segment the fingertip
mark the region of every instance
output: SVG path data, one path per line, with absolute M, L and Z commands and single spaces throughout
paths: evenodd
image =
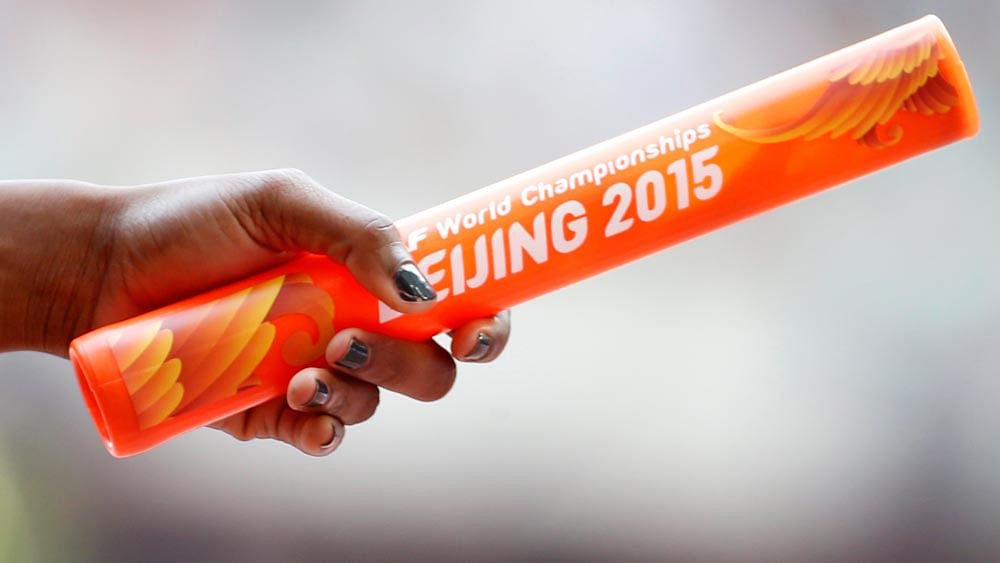
M 386 278 L 376 285 L 378 287 L 377 296 L 391 309 L 401 314 L 421 314 L 432 308 L 437 302 L 438 296 L 436 291 L 424 273 L 407 254 L 394 258 L 392 267 L 388 268 Z
M 393 275 L 393 280 L 397 293 L 402 301 L 406 303 L 423 303 L 436 301 L 437 295 L 423 271 L 411 260 L 405 260 L 397 267 Z
M 495 339 L 484 329 L 475 332 L 471 338 L 467 337 L 458 342 L 453 340 L 453 355 L 458 359 L 464 362 L 482 362 L 489 356 Z
M 509 338 L 510 322 L 509 311 L 505 310 L 491 318 L 471 322 L 452 332 L 451 352 L 454 357 L 460 361 L 474 363 L 483 363 L 492 361 L 502 353 Z
M 320 368 L 307 368 L 297 372 L 289 382 L 286 398 L 288 404 L 293 410 L 308 412 L 324 402 L 324 394 L 329 398 L 330 391 L 329 387 L 323 380 L 324 370 Z
M 310 419 L 303 428 L 302 441 L 299 447 L 303 452 L 319 457 L 327 455 L 338 449 L 343 440 L 346 430 L 344 424 L 336 417 L 325 415 L 319 415 Z
M 367 365 L 371 355 L 369 340 L 366 333 L 359 329 L 345 329 L 335 334 L 328 344 L 326 350 L 326 360 L 331 367 L 351 371 L 360 369 Z
M 404 314 L 417 314 L 432 306 L 438 297 L 426 275 L 416 263 L 408 249 L 403 244 L 398 230 L 394 223 L 384 215 L 355 204 L 349 211 L 346 230 L 350 233 L 346 241 L 338 241 L 328 253 L 334 260 L 343 262 L 351 271 L 359 282 L 392 309 Z

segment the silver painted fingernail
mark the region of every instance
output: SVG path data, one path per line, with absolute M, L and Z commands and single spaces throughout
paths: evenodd
M 479 332 L 476 338 L 476 344 L 470 353 L 461 358 L 466 361 L 475 361 L 483 359 L 489 354 L 492 343 L 492 339 L 487 333 Z
M 352 337 L 348 349 L 342 358 L 336 361 L 334 365 L 351 370 L 356 370 L 361 368 L 367 363 L 370 353 L 367 345 Z
M 316 380 L 315 390 L 312 399 L 305 405 L 308 407 L 317 407 L 325 405 L 329 401 L 330 395 L 330 391 L 328 385 L 324 382 L 320 380 Z
M 342 441 L 344 433 L 344 426 L 335 418 L 331 418 L 332 436 L 328 442 L 320 445 L 323 450 L 331 450 L 337 448 Z
M 417 266 L 412 262 L 405 262 L 397 271 L 395 275 L 395 284 L 398 293 L 403 300 L 409 302 L 423 302 L 435 300 L 437 295 L 427 279 Z

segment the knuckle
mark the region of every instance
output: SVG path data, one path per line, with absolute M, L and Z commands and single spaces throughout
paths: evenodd
M 247 424 L 240 424 L 229 432 L 235 439 L 241 442 L 247 442 L 256 438 L 256 432 Z
M 293 187 L 299 187 L 313 183 L 313 180 L 303 171 L 297 168 L 283 168 L 268 172 L 272 177 L 273 183 L 280 184 L 284 184 Z
M 346 240 L 341 243 L 345 246 L 341 260 L 349 266 L 358 266 L 358 261 L 378 258 L 383 248 L 401 244 L 397 229 L 393 221 L 384 215 L 359 204 L 354 203 L 345 214 L 348 228 L 351 234 L 349 244 Z
M 362 235 L 366 238 L 373 247 L 380 247 L 397 242 L 399 238 L 395 225 L 391 219 L 380 213 L 372 211 L 367 218 L 362 219 L 361 230 Z
M 254 436 L 248 433 L 240 431 L 232 434 L 235 439 L 241 442 L 247 442 L 253 440 Z
M 266 193 L 276 197 L 298 197 L 305 193 L 315 191 L 319 185 L 304 172 L 296 168 L 284 168 L 263 173 L 262 180 L 255 186 Z

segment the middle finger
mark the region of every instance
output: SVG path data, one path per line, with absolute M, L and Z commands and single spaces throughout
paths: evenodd
M 442 398 L 451 388 L 455 380 L 456 370 L 454 361 L 449 353 L 432 341 L 416 342 L 400 340 L 354 328 L 343 330 L 335 335 L 328 345 L 326 352 L 327 361 L 336 369 L 357 378 L 423 401 L 432 401 Z

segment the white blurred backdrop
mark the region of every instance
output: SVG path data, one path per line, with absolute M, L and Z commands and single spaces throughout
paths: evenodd
M 455 390 L 440 403 L 419 404 L 387 393 L 374 420 L 350 429 L 343 447 L 329 459 L 310 459 L 277 442 L 239 443 L 216 431 L 200 430 L 136 458 L 117 461 L 104 452 L 83 406 L 68 361 L 29 352 L 0 355 L 0 559 L 12 561 L 455 561 L 984 560 L 1000 558 L 1000 126 L 996 93 L 1000 85 L 1000 3 L 990 0 L 598 2 L 44 2 L 0 1 L 0 178 L 64 177 L 119 185 L 285 166 L 299 167 L 332 189 L 398 218 L 580 149 L 931 12 L 942 17 L 962 53 L 981 103 L 981 136 L 711 235 L 517 308 L 509 352 L 494 365 L 463 367 Z

